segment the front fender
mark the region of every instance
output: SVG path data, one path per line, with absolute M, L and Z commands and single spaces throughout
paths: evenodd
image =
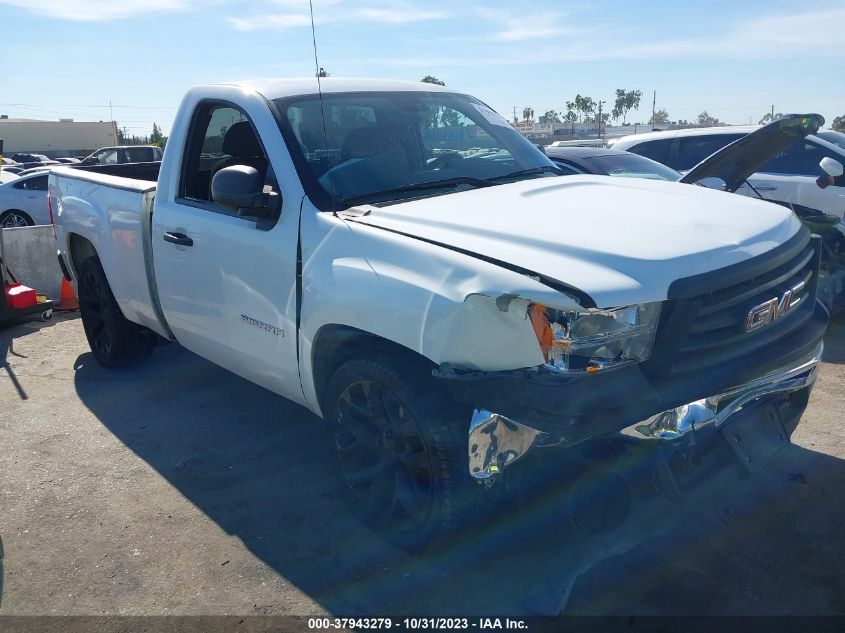
M 581 307 L 575 300 L 529 277 L 436 245 L 364 225 L 352 223 L 325 213 L 317 213 L 309 221 L 304 214 L 302 245 L 303 249 L 300 370 L 306 397 L 315 408 L 317 401 L 311 357 L 316 333 L 325 325 L 343 325 L 389 340 L 415 352 L 435 363 L 483 371 L 496 371 L 536 366 L 543 363 L 543 357 L 527 313 L 530 302 L 539 302 L 564 309 L 577 309 Z

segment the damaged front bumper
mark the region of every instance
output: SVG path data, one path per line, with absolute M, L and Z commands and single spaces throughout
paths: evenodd
M 721 429 L 736 415 L 753 404 L 765 404 L 791 394 L 803 393 L 807 397 L 816 379 L 824 344 L 820 342 L 811 355 L 790 366 L 770 372 L 763 376 L 725 390 L 717 394 L 665 410 L 618 430 L 616 435 L 626 440 L 659 442 L 689 440 L 694 436 L 703 438 Z M 469 472 L 472 477 L 479 480 L 491 479 L 533 450 L 545 447 L 575 444 L 587 438 L 553 434 L 497 413 L 476 409 L 470 422 L 468 445 Z M 802 405 L 797 417 L 793 414 L 787 426 L 779 435 L 781 440 L 787 439 L 803 409 Z M 744 453 L 749 462 L 750 457 Z

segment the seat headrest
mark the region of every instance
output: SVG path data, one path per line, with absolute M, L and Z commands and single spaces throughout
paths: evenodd
M 354 158 L 367 158 L 392 149 L 402 149 L 397 137 L 386 130 L 375 126 L 363 126 L 351 130 L 344 140 L 341 151 L 341 160 L 347 160 Z
M 223 152 L 231 156 L 238 157 L 248 157 L 263 156 L 263 151 L 248 121 L 242 121 L 232 125 L 225 134 L 222 145 Z

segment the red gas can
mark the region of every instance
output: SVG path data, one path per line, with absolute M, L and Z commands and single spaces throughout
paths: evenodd
M 4 285 L 4 290 L 8 307 L 13 308 L 24 308 L 32 306 L 37 303 L 36 291 L 19 283 L 15 283 L 10 285 Z

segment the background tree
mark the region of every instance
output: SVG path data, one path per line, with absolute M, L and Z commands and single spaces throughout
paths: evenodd
M 578 119 L 582 122 L 587 122 L 595 111 L 596 107 L 595 101 L 590 97 L 583 97 L 579 94 L 575 96 L 574 105 L 575 111 L 579 113 L 580 118 Z
M 421 79 L 421 82 L 439 85 L 442 86 L 446 86 L 445 82 L 442 81 L 435 77 L 431 75 L 427 75 Z
M 844 115 L 834 118 L 834 119 L 831 125 L 832 129 L 838 131 L 845 132 L 845 115 Z
M 564 116 L 564 121 L 570 123 L 571 127 L 571 137 L 575 138 L 574 137 L 574 127 L 575 123 L 578 119 L 578 115 L 574 108 L 574 104 L 571 102 L 567 102 L 566 106 L 568 110 Z
M 649 125 L 656 125 L 667 124 L 669 121 L 669 117 L 668 113 L 666 109 L 660 109 L 655 112 L 653 116 L 649 120 Z
M 542 124 L 547 124 L 560 123 L 561 121 L 558 113 L 553 110 L 549 110 L 544 114 L 539 117 L 539 122 Z
M 152 131 L 149 137 L 150 144 L 158 144 L 164 137 L 160 129 L 154 121 Z
M 783 117 L 784 115 L 782 113 L 778 113 L 773 116 L 769 111 L 759 120 L 759 125 L 764 125 L 772 121 Z
M 627 91 L 624 89 L 616 89 L 616 100 L 612 112 L 613 119 L 616 120 L 622 117 L 622 124 L 625 125 L 627 114 L 630 110 L 638 110 L 642 95 L 642 91 L 636 90 Z
M 711 127 L 720 125 L 721 123 L 718 118 L 710 116 L 706 110 L 699 114 L 697 120 L 699 126 L 704 127 Z
M 534 110 L 530 106 L 526 106 L 523 110 L 522 115 L 523 113 L 523 119 L 526 123 L 530 120 L 533 121 L 534 114 Z

